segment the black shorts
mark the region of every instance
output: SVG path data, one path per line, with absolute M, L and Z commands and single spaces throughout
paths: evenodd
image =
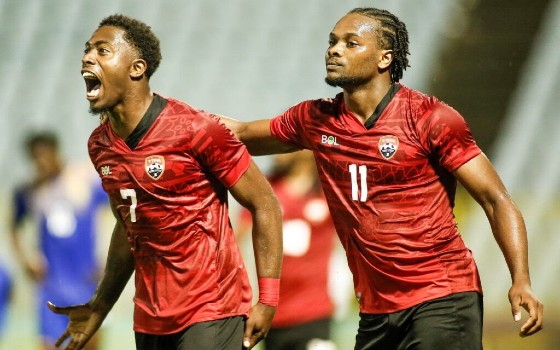
M 327 341 L 330 340 L 330 336 L 331 318 L 327 319 L 323 319 L 310 322 L 291 327 L 273 328 L 270 329 L 264 341 L 266 350 L 304 350 L 312 348 L 312 342 L 319 340 Z
M 483 303 L 481 294 L 474 292 L 465 292 L 451 295 L 426 302 L 398 312 L 387 314 L 360 314 L 359 327 L 354 350 L 447 350 L 482 350 Z
M 241 350 L 244 332 L 245 318 L 241 316 L 237 316 L 219 320 L 196 323 L 182 331 L 174 334 L 166 335 L 155 335 L 135 332 L 136 350 Z

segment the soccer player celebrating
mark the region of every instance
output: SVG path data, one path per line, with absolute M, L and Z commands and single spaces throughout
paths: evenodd
M 68 315 L 70 323 L 57 342 L 58 347 L 68 340 L 65 350 L 81 349 L 100 326 L 120 295 L 131 275 L 135 270 L 134 327 L 137 350 L 232 349 L 251 348 L 266 335 L 277 307 L 282 256 L 281 214 L 278 202 L 264 176 L 253 162 L 247 150 L 215 116 L 198 110 L 182 102 L 151 93 L 149 80 L 161 61 L 159 41 L 147 24 L 119 14 L 104 18 L 86 43 L 82 63 L 82 74 L 85 79 L 91 112 L 105 115 L 108 120 L 93 131 L 88 143 L 90 158 L 99 174 L 117 220 L 111 240 L 105 271 L 94 295 L 87 304 L 64 307 L 49 305 L 54 312 Z M 228 191 L 252 213 L 254 249 L 259 286 L 259 302 L 251 307 L 252 297 L 247 273 L 228 218 Z
M 512 278 L 509 296 L 514 320 L 520 321 L 522 307 L 528 311 L 530 317 L 521 327 L 520 336 L 528 336 L 542 329 L 543 305 L 532 292 L 529 273 L 526 230 L 522 217 L 492 165 L 476 144 L 465 121 L 457 111 L 435 98 L 398 83 L 408 63 L 408 34 L 404 23 L 388 11 L 372 8 L 356 8 L 341 18 L 329 35 L 329 45 L 325 56 L 328 85 L 341 87 L 343 91 L 334 98 L 301 102 L 272 120 L 261 120 L 245 123 L 227 118 L 223 119 L 254 156 L 306 149 L 313 151 L 322 184 L 339 237 L 346 251 L 361 311 L 355 350 L 414 349 L 418 350 L 449 349 L 482 349 L 482 288 L 473 256 L 460 237 L 452 212 L 458 179 L 485 211 L 498 244 L 502 250 Z

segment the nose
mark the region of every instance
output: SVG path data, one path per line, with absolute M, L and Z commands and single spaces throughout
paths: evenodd
M 87 50 L 82 57 L 82 66 L 94 65 L 94 50 Z
M 327 50 L 327 57 L 330 57 L 335 56 L 340 57 L 341 55 L 341 47 L 340 43 L 336 43 L 336 44 L 329 46 Z

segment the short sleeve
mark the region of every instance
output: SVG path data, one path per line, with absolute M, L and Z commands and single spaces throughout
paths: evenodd
M 310 139 L 306 137 L 305 118 L 308 118 L 311 101 L 304 101 L 290 108 L 282 114 L 272 119 L 270 125 L 270 130 L 272 135 L 281 141 L 295 146 L 300 149 L 310 149 L 309 140 Z
M 457 111 L 444 103 L 438 101 L 430 100 L 428 103 L 428 108 L 421 117 L 419 123 L 419 135 L 422 143 L 432 157 L 434 157 L 447 171 L 452 172 L 456 170 L 461 166 L 481 153 L 480 149 L 477 145 L 465 120 Z
M 216 117 L 201 111 L 199 120 L 195 124 L 195 135 L 191 143 L 193 153 L 210 172 L 227 188 L 231 188 L 247 170 L 250 164 L 252 159 L 244 144 L 235 138 L 229 129 Z

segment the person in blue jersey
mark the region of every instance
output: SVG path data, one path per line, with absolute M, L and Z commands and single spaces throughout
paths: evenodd
M 13 277 L 11 273 L 8 269 L 6 265 L 5 261 L 0 260 L 0 337 L 3 335 L 6 327 L 6 320 L 8 312 L 13 289 Z
M 23 270 L 38 286 L 38 305 L 37 315 L 42 345 L 45 350 L 56 349 L 55 343 L 59 335 L 66 329 L 68 321 L 65 316 L 52 313 L 48 308 L 47 301 L 63 304 L 73 304 L 86 302 L 95 290 L 101 271 L 96 254 L 96 227 L 101 221 L 104 209 L 109 212 L 108 200 L 102 189 L 99 179 L 87 164 L 71 163 L 66 164 L 59 149 L 59 139 L 54 133 L 47 131 L 40 131 L 29 136 L 25 144 L 26 150 L 32 163 L 35 173 L 32 179 L 16 188 L 13 199 L 13 211 L 11 229 L 14 253 Z M 89 349 L 96 349 L 100 339 L 95 339 L 89 345 Z M 37 244 L 29 244 L 25 237 L 33 237 L 38 239 Z M 33 227 L 36 235 L 30 236 L 24 233 Z

